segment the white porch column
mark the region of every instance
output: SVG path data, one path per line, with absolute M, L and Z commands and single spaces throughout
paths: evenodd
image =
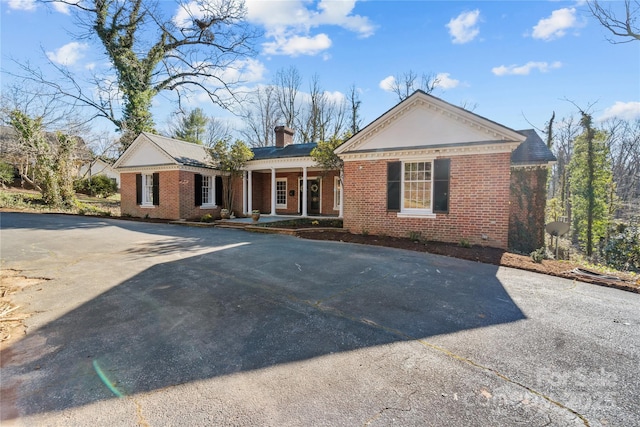
M 272 168 L 271 171 L 271 215 L 276 215 L 276 172 L 275 168 Z
M 339 202 L 340 203 L 339 210 L 339 217 L 343 219 L 344 213 L 344 194 L 343 181 L 344 177 L 342 169 L 340 172 L 340 178 L 339 183 L 340 187 Z
M 251 213 L 253 209 L 252 208 L 252 171 L 248 170 L 247 173 L 247 213 Z
M 242 212 L 243 214 L 247 214 L 247 176 L 248 171 L 243 171 L 243 177 L 242 175 L 243 180 L 242 199 Z
M 302 217 L 306 217 L 307 215 L 307 167 L 305 166 L 303 167 L 302 194 L 302 214 L 301 212 Z

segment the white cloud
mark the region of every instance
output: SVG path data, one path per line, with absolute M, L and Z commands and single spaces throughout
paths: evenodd
M 312 30 L 324 26 L 339 26 L 355 33 L 360 37 L 368 37 L 374 34 L 376 27 L 368 18 L 352 13 L 357 0 L 321 0 L 317 3 L 304 0 L 272 1 L 267 2 L 262 0 L 246 0 L 248 21 L 265 27 L 265 36 L 273 40 L 263 44 L 264 51 L 268 54 L 289 55 L 293 56 L 304 55 L 316 55 L 329 48 L 332 44 L 330 39 L 326 33 L 312 35 Z
M 188 28 L 192 26 L 192 19 L 201 19 L 205 17 L 205 13 L 204 12 L 196 1 L 192 1 L 187 3 L 181 3 L 174 16 L 173 19 L 174 24 L 179 28 Z
M 70 5 L 67 3 L 53 2 L 52 5 L 55 10 L 60 13 L 62 13 L 68 15 L 70 14 Z
M 576 8 L 564 8 L 553 11 L 549 18 L 541 19 L 533 28 L 532 38 L 540 39 L 548 41 L 565 36 L 567 30 L 579 26 L 576 16 Z
M 612 106 L 606 109 L 602 115 L 598 119 L 598 121 L 602 121 L 613 118 L 617 118 L 627 120 L 631 120 L 640 119 L 640 102 L 630 101 L 632 102 L 622 102 L 618 101 Z
M 382 89 L 386 91 L 391 92 L 395 83 L 395 77 L 391 75 L 387 77 L 380 81 L 379 86 Z
M 9 0 L 8 5 L 9 9 L 14 10 L 30 11 L 34 11 L 36 8 L 36 1 L 34 0 Z
M 436 76 L 437 81 L 436 88 L 447 89 L 451 89 L 459 86 L 460 82 L 459 80 L 454 79 L 450 77 L 450 73 L 438 73 Z
M 456 18 L 452 18 L 446 26 L 449 30 L 449 34 L 453 37 L 453 43 L 462 44 L 472 41 L 479 33 L 478 24 L 480 20 L 480 12 L 477 8 L 476 10 L 461 13 Z
M 550 64 L 546 62 L 537 62 L 532 61 L 520 66 L 516 65 L 512 65 L 508 66 L 501 65 L 501 66 L 492 68 L 492 73 L 498 76 L 511 75 L 529 75 L 532 70 L 536 69 L 541 72 L 545 73 L 552 69 L 560 68 L 563 64 L 561 62 L 557 61 Z
M 67 66 L 75 64 L 83 55 L 82 52 L 88 49 L 88 45 L 84 43 L 71 42 L 52 52 L 46 52 L 47 57 L 53 62 L 59 64 Z
M 264 52 L 271 55 L 286 55 L 294 57 L 302 55 L 308 55 L 313 56 L 329 48 L 332 43 L 330 38 L 326 34 L 322 33 L 312 37 L 295 35 L 287 37 L 277 36 L 273 42 L 267 42 L 263 44 Z

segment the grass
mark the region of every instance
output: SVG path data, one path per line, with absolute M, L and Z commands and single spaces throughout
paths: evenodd
M 7 189 L 0 189 L 0 208 L 48 213 L 63 213 L 85 215 L 108 216 L 120 216 L 120 196 L 119 194 L 106 198 L 91 197 L 83 194 L 77 194 L 75 203 L 71 206 L 53 207 L 45 204 L 39 192 L 20 189 L 11 188 Z

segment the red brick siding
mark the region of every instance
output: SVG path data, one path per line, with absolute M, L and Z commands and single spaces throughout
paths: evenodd
M 128 215 L 136 217 L 143 217 L 169 219 L 198 219 L 208 213 L 217 216 L 220 209 L 203 209 L 195 206 L 194 185 L 194 172 L 182 171 L 159 171 L 160 200 L 159 205 L 147 208 L 136 204 L 136 173 L 121 173 L 121 209 L 122 215 Z
M 464 238 L 471 243 L 502 248 L 507 248 L 509 213 L 510 153 L 458 156 L 451 157 L 449 208 L 449 214 L 437 214 L 435 218 L 398 218 L 396 212 L 388 212 L 386 208 L 387 162 L 396 160 L 354 161 L 345 162 L 344 227 L 354 233 L 386 234 L 392 236 L 407 237 L 410 232 L 420 232 L 423 239 L 458 243 Z

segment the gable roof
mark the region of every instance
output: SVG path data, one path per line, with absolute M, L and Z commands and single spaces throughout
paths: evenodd
M 313 149 L 317 146 L 317 143 L 306 143 L 302 144 L 290 144 L 284 147 L 280 148 L 273 146 L 252 148 L 255 157 L 251 160 L 262 160 L 282 158 L 303 157 L 308 157 Z
M 428 94 L 423 91 L 418 90 L 383 114 L 353 136 L 334 151 L 337 155 L 361 152 L 403 150 L 461 146 L 486 145 L 504 146 L 505 151 L 526 140 L 525 136 L 509 128 Z
M 112 167 L 117 168 L 156 165 L 168 165 L 189 166 L 205 168 L 213 168 L 210 162 L 210 158 L 206 149 L 203 145 L 195 144 L 146 132 L 142 132 L 119 158 Z M 153 151 L 147 151 L 146 156 L 141 152 L 149 149 L 144 147 L 153 147 Z M 140 157 L 146 157 L 143 162 Z M 136 154 L 140 154 L 139 158 L 136 158 Z
M 546 164 L 557 161 L 555 156 L 536 132 L 535 130 L 531 129 L 517 131 L 526 137 L 526 140 L 513 151 L 511 155 L 511 164 L 514 166 L 537 165 Z

